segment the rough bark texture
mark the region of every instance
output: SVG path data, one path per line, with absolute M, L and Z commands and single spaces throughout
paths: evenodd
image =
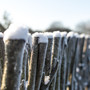
M 23 56 L 25 41 L 23 40 L 7 40 L 5 43 L 5 61 L 4 70 L 3 77 L 2 81 L 1 90 L 19 90 L 20 84 L 21 74 L 22 66 Z
M 52 68 L 51 73 L 53 69 L 54 68 L 55 68 L 57 60 L 58 62 L 59 60 L 59 54 L 60 42 L 60 37 L 55 37 L 53 42 L 53 46 L 52 50 L 53 48 L 52 53 L 52 59 L 51 63 L 52 61 L 51 66 L 51 70 Z M 49 90 L 55 90 L 56 77 L 56 74 L 49 88 Z
M 35 85 L 36 75 L 37 61 L 38 57 L 38 37 L 35 37 L 33 41 L 32 46 L 31 57 L 29 67 L 29 73 L 28 82 L 28 86 L 27 90 L 34 90 L 35 89 Z
M 47 43 L 39 43 L 38 56 L 37 67 L 36 80 L 35 86 L 35 90 L 40 90 L 41 80 L 42 80 L 43 72 L 45 64 L 45 60 L 47 48 Z

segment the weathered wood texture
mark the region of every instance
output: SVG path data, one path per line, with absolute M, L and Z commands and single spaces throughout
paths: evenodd
M 47 47 L 47 51 L 46 55 L 45 64 L 44 71 L 45 69 L 45 76 L 49 76 L 50 75 L 51 67 L 51 62 L 52 50 L 53 38 L 48 38 L 48 42 L 49 42 Z
M 38 53 L 38 37 L 35 37 L 32 44 L 31 57 L 29 67 L 29 73 L 28 82 L 28 86 L 27 90 L 35 90 L 35 86 L 36 74 L 37 67 Z
M 45 64 L 45 60 L 47 48 L 47 43 L 39 43 L 38 54 L 37 68 L 36 78 L 35 89 L 36 90 L 40 90 L 41 80 L 42 80 L 43 72 Z
M 5 41 L 5 61 L 4 70 L 3 77 L 2 81 L 1 90 L 19 90 L 20 84 L 21 75 L 22 67 L 23 56 L 25 41 L 23 40 L 9 40 Z
M 52 54 L 51 69 L 51 73 L 53 69 L 53 67 L 54 69 L 58 60 L 59 62 L 59 54 L 60 42 L 60 37 L 54 37 L 53 43 Z M 56 75 L 58 74 L 56 74 L 49 88 L 49 90 L 55 90 L 56 79 Z

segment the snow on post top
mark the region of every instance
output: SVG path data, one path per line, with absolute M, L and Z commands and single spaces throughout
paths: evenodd
M 32 37 L 32 38 L 37 37 L 39 37 L 39 39 L 38 43 L 48 43 L 48 37 L 43 33 L 39 33 L 37 32 L 33 34 Z
M 28 28 L 26 26 L 22 25 L 20 25 L 20 26 L 15 24 L 11 24 L 8 29 L 4 32 L 4 42 L 9 39 L 15 40 L 15 39 L 19 40 L 22 39 L 26 41 L 28 36 Z
M 61 37 L 61 35 L 60 31 L 54 31 L 53 33 L 53 37 Z
M 61 32 L 61 37 L 66 37 L 67 36 L 67 32 Z
M 67 38 L 70 37 L 72 38 L 74 36 L 74 32 L 70 32 L 67 34 Z
M 0 38 L 3 38 L 3 34 L 4 33 L 0 32 Z
M 49 32 L 45 32 L 44 34 L 49 38 L 53 38 L 53 33 Z

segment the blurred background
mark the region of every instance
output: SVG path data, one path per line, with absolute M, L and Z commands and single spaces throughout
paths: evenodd
M 73 31 L 81 33 L 85 33 L 90 34 L 90 0 L 0 0 L 0 32 L 4 32 L 9 26 L 12 23 L 19 23 L 27 25 L 29 28 L 30 33 L 32 33 L 36 31 L 40 32 L 41 31 L 49 31 L 51 32 L 57 30 L 71 32 L 69 31 Z

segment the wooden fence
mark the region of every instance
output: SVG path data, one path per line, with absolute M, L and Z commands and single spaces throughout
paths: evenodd
M 10 40 L 10 39 L 4 42 L 3 41 L 3 37 L 0 37 L 0 87 L 1 89 L 0 90 L 90 90 L 90 36 L 88 35 L 79 34 L 71 32 L 67 33 L 66 32 L 62 32 L 56 31 L 58 32 L 48 33 L 35 33 L 32 35 L 30 35 L 29 33 L 27 42 L 26 43 L 23 39 L 17 40 Z M 24 48 L 24 53 L 23 51 Z M 5 45 L 5 49 L 4 47 Z

